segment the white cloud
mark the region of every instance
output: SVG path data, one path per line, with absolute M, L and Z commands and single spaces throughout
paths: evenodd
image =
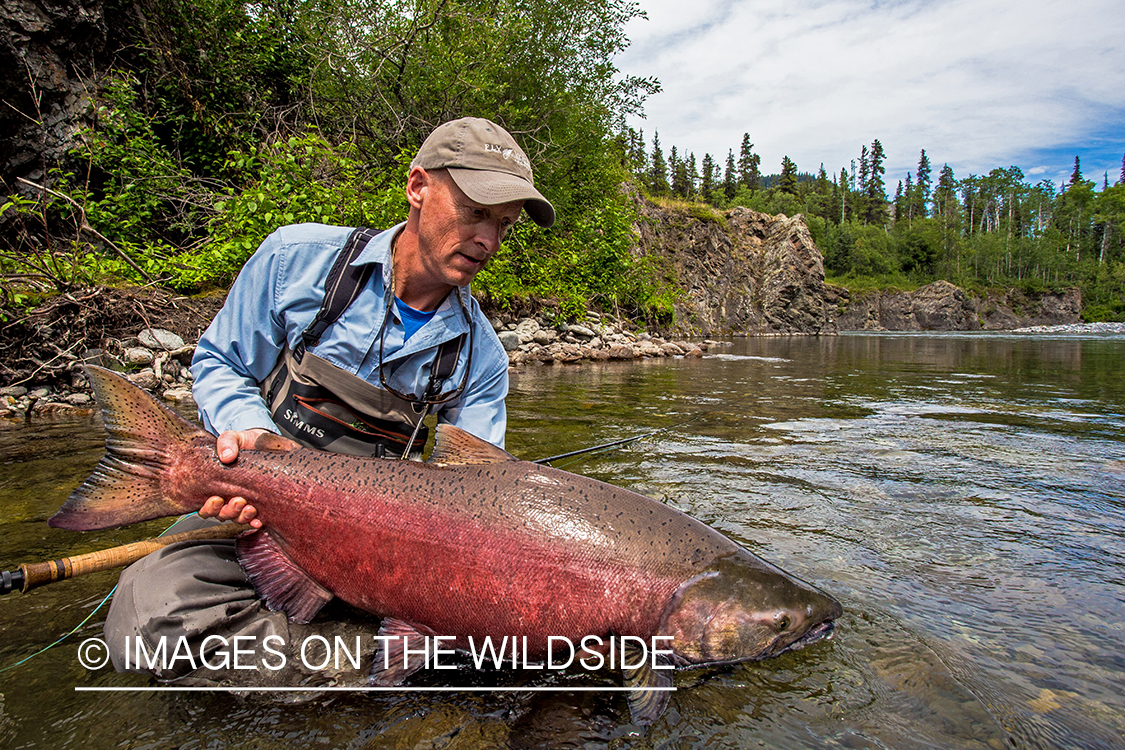
M 947 161 L 960 176 L 1015 164 L 1058 181 L 1070 175 L 1075 154 L 1083 155 L 1083 172 L 1091 179 L 1107 168 L 1115 180 L 1125 146 L 1125 12 L 1119 0 L 1072 0 L 1068 2 L 993 0 L 881 1 L 877 0 L 732 0 L 688 5 L 667 0 L 641 0 L 650 20 L 634 20 L 626 30 L 634 44 L 617 61 L 624 73 L 657 76 L 664 90 L 646 103 L 647 118 L 632 124 L 644 128 L 648 141 L 657 128 L 666 151 L 673 145 L 701 156 L 708 151 L 722 162 L 728 149 L 738 150 L 743 132 L 749 132 L 766 171 L 777 171 L 783 154 L 792 157 L 802 171 L 815 171 L 822 161 L 831 174 L 858 156 L 862 146 L 879 137 L 887 153 L 888 188 L 916 165 L 920 148 L 925 148 L 936 171 Z

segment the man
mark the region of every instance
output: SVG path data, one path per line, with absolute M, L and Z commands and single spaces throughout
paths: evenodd
M 523 209 L 544 228 L 554 223 L 554 208 L 534 187 L 530 161 L 508 133 L 487 119 L 465 118 L 441 125 L 425 141 L 411 165 L 406 185 L 409 213 L 405 223 L 379 233 L 307 224 L 282 228 L 267 238 L 242 270 L 223 307 L 199 342 L 193 363 L 194 393 L 205 427 L 216 434 L 219 459 L 228 464 L 268 431 L 317 448 L 356 454 L 396 457 L 419 453 L 425 439 L 421 420 L 435 407 L 439 418 L 502 447 L 506 422 L 507 356 L 467 286 L 493 255 Z M 233 555 L 231 541 L 173 545 L 124 571 L 104 628 L 115 667 L 124 670 L 126 649 L 139 638 L 152 650 L 162 637 L 175 643 L 186 636 L 196 652 L 206 635 L 241 636 L 261 642 L 268 634 L 286 639 L 289 626 L 283 613 L 269 613 L 255 595 Z M 245 499 L 213 497 L 201 509 L 200 516 L 260 525 Z M 161 677 L 181 676 L 191 666 L 185 662 L 149 670 Z M 180 523 L 176 531 L 213 523 L 196 519 Z

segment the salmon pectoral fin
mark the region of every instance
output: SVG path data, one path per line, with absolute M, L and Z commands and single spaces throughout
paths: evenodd
M 392 618 L 386 618 L 382 621 L 378 634 L 379 645 L 377 649 L 369 678 L 369 684 L 380 686 L 399 686 L 412 674 L 425 666 L 429 657 L 429 640 L 418 629 L 406 622 Z
M 664 711 L 668 705 L 673 684 L 672 676 L 673 670 L 671 662 L 661 655 L 649 657 L 631 644 L 626 644 L 626 653 L 623 663 L 636 663 L 639 659 L 644 661 L 636 668 L 622 668 L 625 686 L 631 689 L 627 696 L 633 723 L 640 725 L 648 725 L 654 722 Z
M 326 603 L 332 599 L 333 594 L 314 580 L 284 551 L 266 530 L 259 531 L 238 537 L 235 554 L 258 594 L 271 610 L 285 612 L 293 622 L 308 623 Z

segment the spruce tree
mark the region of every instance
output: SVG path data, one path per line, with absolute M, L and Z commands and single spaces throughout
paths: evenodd
M 715 176 L 716 165 L 710 153 L 706 153 L 702 161 L 700 191 L 702 198 L 708 203 L 713 203 L 716 183 Z
M 751 191 L 757 190 L 760 184 L 760 156 L 752 152 L 753 145 L 750 141 L 749 133 L 744 133 L 740 150 L 738 165 L 740 185 Z M 1122 172 L 1125 173 L 1125 165 Z
M 654 133 L 649 184 L 650 191 L 655 195 L 662 195 L 668 193 L 670 189 L 668 184 L 667 175 L 667 165 L 664 159 L 659 140 L 658 131 Z
M 690 152 L 687 167 L 687 175 L 689 184 L 688 197 L 694 197 L 697 193 L 697 187 L 699 180 L 699 174 L 697 170 L 694 152 Z
M 782 159 L 781 172 L 779 179 L 779 190 L 793 195 L 797 195 L 797 168 L 794 162 L 786 155 Z
M 885 223 L 887 216 L 887 200 L 882 176 L 885 172 L 883 165 L 885 154 L 879 140 L 875 138 L 870 154 L 868 190 L 866 192 L 867 202 L 866 211 L 866 219 L 869 224 L 881 225 Z
M 733 150 L 728 150 L 728 157 L 726 163 L 723 184 L 723 190 L 727 201 L 733 200 L 737 190 L 737 178 L 735 162 Z
M 1075 156 L 1074 169 L 1070 178 L 1069 186 L 1072 187 L 1082 182 L 1083 178 L 1081 173 L 1079 157 Z
M 1125 185 L 1125 155 L 1123 155 L 1121 172 L 1117 185 Z
M 927 204 L 930 198 L 931 180 L 931 165 L 924 149 L 922 149 L 918 166 L 916 184 L 917 199 L 913 213 L 917 217 L 924 218 L 928 215 Z
M 668 173 L 671 192 L 674 195 L 678 194 L 676 187 L 676 176 L 679 163 L 677 148 L 674 144 L 669 154 L 668 163 Z

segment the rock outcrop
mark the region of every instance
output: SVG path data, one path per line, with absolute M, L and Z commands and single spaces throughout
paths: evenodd
M 0 168 L 6 180 L 24 177 L 37 182 L 43 179 L 45 168 L 53 165 L 73 147 L 75 135 L 83 125 L 90 95 L 83 77 L 91 75 L 96 66 L 94 62 L 104 55 L 109 34 L 103 4 L 100 0 L 6 0 L 0 8 L 0 98 L 9 105 L 0 110 L 0 128 L 6 135 L 0 139 Z
M 852 297 L 844 290 L 839 290 L 839 303 L 842 313 L 835 319 L 839 329 L 845 331 L 953 331 L 1008 330 L 1030 326 L 1075 324 L 1080 322 L 1081 298 L 1079 289 L 1071 289 L 1062 294 L 1049 293 L 1029 294 L 1017 289 L 989 292 L 979 299 L 947 281 L 937 281 L 911 292 L 887 290 Z
M 691 208 L 663 208 L 645 200 L 640 201 L 639 252 L 656 259 L 684 292 L 675 305 L 674 333 L 687 336 L 836 333 L 834 319 L 839 292 L 825 284 L 823 258 L 812 239 L 802 217 L 771 216 L 740 207 L 723 213 L 701 211 Z

